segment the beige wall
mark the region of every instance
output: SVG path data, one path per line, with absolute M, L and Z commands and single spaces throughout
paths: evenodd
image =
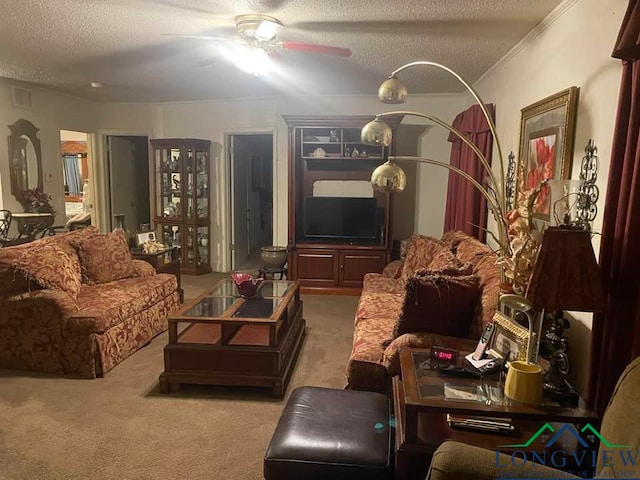
M 222 153 L 225 134 L 242 132 L 247 133 L 274 132 L 276 147 L 274 175 L 274 244 L 287 244 L 287 175 L 288 129 L 281 115 L 339 115 L 374 114 L 395 109 L 379 103 L 376 96 L 362 96 L 274 98 L 254 100 L 234 100 L 223 102 L 199 102 L 162 104 L 162 135 L 169 137 L 191 136 L 214 141 L 212 175 L 218 188 L 212 192 L 212 206 L 220 215 L 212 221 L 213 252 L 223 252 L 222 245 L 229 245 L 228 230 L 223 212 L 228 208 L 228 174 Z M 421 208 L 417 211 L 415 220 L 416 230 L 429 235 L 440 236 L 442 232 L 446 186 L 446 169 L 419 168 L 419 184 L 417 201 Z M 460 109 L 463 98 L 459 95 L 418 95 L 402 106 L 403 110 L 428 111 L 446 121 L 451 121 Z M 446 131 L 433 128 L 423 135 L 418 150 L 424 155 L 448 161 L 449 147 L 446 141 Z M 225 267 L 224 258 L 214 258 L 213 270 L 219 270 Z M 403 122 L 418 124 L 425 123 L 416 118 L 408 118 Z
M 92 105 L 88 102 L 73 96 L 56 93 L 45 89 L 23 85 L 19 83 L 0 78 L 0 125 L 3 129 L 0 135 L 0 207 L 21 212 L 22 208 L 11 193 L 7 137 L 10 132 L 8 126 L 20 119 L 30 120 L 39 130 L 37 135 L 41 142 L 44 190 L 52 196 L 52 204 L 58 214 L 56 220 L 64 222 L 64 187 L 62 165 L 60 158 L 60 129 L 86 131 L 86 127 L 91 124 L 93 116 Z M 11 88 L 14 84 L 31 89 L 32 108 L 13 107 Z
M 176 137 L 194 137 L 212 140 L 212 179 L 217 188 L 212 188 L 212 205 L 218 214 L 212 219 L 213 255 L 213 269 L 220 270 L 228 266 L 224 262 L 224 246 L 228 244 L 225 212 L 228 208 L 227 168 L 222 151 L 225 134 L 241 132 L 273 132 L 276 140 L 274 179 L 274 244 L 287 243 L 287 129 L 281 114 L 318 115 L 372 114 L 396 109 L 379 103 L 375 96 L 304 97 L 159 104 L 115 104 L 93 103 L 71 96 L 31 86 L 33 102 L 32 109 L 12 107 L 10 86 L 18 83 L 0 78 L 0 124 L 8 125 L 20 118 L 26 118 L 40 128 L 39 137 L 42 142 L 44 171 L 51 174 L 51 182 L 45 183 L 45 190 L 52 195 L 54 207 L 59 213 L 64 211 L 62 170 L 59 155 L 60 130 L 80 131 L 94 134 L 94 150 L 95 172 L 92 176 L 94 198 L 103 198 L 106 187 L 105 160 L 105 135 L 147 135 L 151 138 Z M 442 232 L 447 170 L 419 165 L 416 189 L 416 206 L 410 223 L 416 226 L 415 231 L 438 237 Z M 408 110 L 427 111 L 450 122 L 462 106 L 463 98 L 459 95 L 416 95 L 402 108 Z M 444 129 L 428 128 L 419 141 L 417 153 L 448 161 L 449 147 Z M 6 145 L 0 149 L 0 205 L 19 211 L 20 206 L 10 194 L 8 156 L 5 136 L 0 136 L 0 142 Z M 95 211 L 98 226 L 104 229 L 106 225 L 106 206 L 103 201 Z M 403 123 L 424 124 L 420 119 L 408 117 Z
M 627 4 L 626 0 L 569 0 L 560 5 L 546 20 L 476 83 L 475 87 L 486 102 L 495 102 L 497 106 L 497 127 L 505 154 L 512 150 L 517 154 L 520 124 L 520 109 L 550 95 L 574 85 L 580 87 L 580 93 L 571 178 L 578 178 L 581 160 L 587 140 L 592 137 L 597 145 L 601 164 L 598 181 L 601 194 L 598 204 L 599 212 L 593 226 L 596 232 L 601 230 L 603 212 L 621 69 L 620 62 L 610 56 Z M 567 333 L 571 340 L 572 378 L 579 388 L 584 389 L 587 369 L 591 322 L 591 314 L 575 313 L 571 328 Z M 599 246 L 599 236 L 594 236 L 594 245 L 597 253 Z

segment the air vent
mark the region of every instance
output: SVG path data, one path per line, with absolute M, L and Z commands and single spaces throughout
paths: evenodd
M 19 87 L 12 87 L 13 105 L 19 107 L 28 108 L 32 108 L 31 90 L 25 88 Z

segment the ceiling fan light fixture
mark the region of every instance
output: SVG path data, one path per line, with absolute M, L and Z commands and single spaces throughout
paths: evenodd
M 257 14 L 249 14 L 236 17 L 236 28 L 239 36 L 247 40 L 270 41 L 274 39 L 276 35 L 283 27 L 282 23 L 275 18 L 270 16 Z
M 240 50 L 234 58 L 235 65 L 240 69 L 252 75 L 259 76 L 268 73 L 273 70 L 273 64 L 266 51 L 263 48 L 255 47 L 253 48 Z
M 378 93 L 378 98 L 382 103 L 391 104 L 401 104 L 405 102 L 408 94 L 406 86 L 394 75 L 392 75 L 379 86 Z
M 263 20 L 255 31 L 255 37 L 262 41 L 269 41 L 273 40 L 282 29 L 283 25 L 279 23 L 274 22 L 270 20 Z

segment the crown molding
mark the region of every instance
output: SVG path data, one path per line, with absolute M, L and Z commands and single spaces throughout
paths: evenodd
M 507 63 L 524 49 L 532 43 L 557 20 L 569 11 L 579 0 L 565 0 L 554 9 L 539 23 L 520 41 L 482 75 L 473 85 L 479 84 L 487 77 Z

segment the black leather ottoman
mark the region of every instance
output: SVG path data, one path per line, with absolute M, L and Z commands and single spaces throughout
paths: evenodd
M 390 428 L 391 408 L 389 400 L 382 394 L 369 392 L 332 389 L 317 387 L 299 387 L 293 391 L 280 418 L 264 458 L 264 480 L 385 480 L 390 478 L 391 470 L 392 437 Z

